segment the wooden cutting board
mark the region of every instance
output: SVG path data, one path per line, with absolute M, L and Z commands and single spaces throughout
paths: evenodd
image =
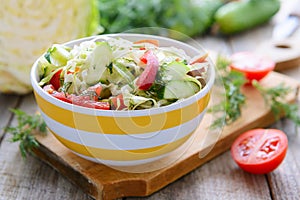
M 281 71 L 295 67 L 299 66 L 300 64 L 300 39 L 290 38 L 281 40 L 277 41 L 271 40 L 258 45 L 257 49 L 253 52 L 255 52 L 259 54 L 270 58 L 276 63 L 275 68 L 276 71 Z
M 157 191 L 203 164 L 229 149 L 232 143 L 237 136 L 243 132 L 250 129 L 260 127 L 266 127 L 273 123 L 275 120 L 260 94 L 253 87 L 249 86 L 242 89 L 247 98 L 246 104 L 243 108 L 242 113 L 242 117 L 229 126 L 224 127 L 223 131 L 219 132 L 208 131 L 208 127 L 212 121 L 213 116 L 206 114 L 200 126 L 196 131 L 195 136 L 191 141 L 191 145 L 187 146 L 184 152 L 180 149 L 183 154 L 174 161 L 172 156 L 177 156 L 179 152 L 175 152 L 167 157 L 150 164 L 124 169 L 131 172 L 126 172 L 117 170 L 104 165 L 98 164 L 82 159 L 71 152 L 63 146 L 50 134 L 44 137 L 37 137 L 41 147 L 35 150 L 35 155 L 61 173 L 95 199 L 112 199 L 131 196 L 147 196 Z M 282 82 L 296 91 L 299 85 L 298 81 L 272 71 L 261 83 L 267 87 L 272 87 Z M 287 102 L 293 102 L 296 98 L 296 94 L 293 92 L 287 96 Z M 150 172 L 138 173 L 132 173 L 142 169 L 146 170 L 150 168 Z M 212 96 L 214 102 L 218 96 Z M 151 171 L 155 166 L 157 170 Z

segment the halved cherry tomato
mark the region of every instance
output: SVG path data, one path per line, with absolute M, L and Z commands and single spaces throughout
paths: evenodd
M 283 160 L 286 154 L 288 145 L 288 140 L 284 132 L 276 129 L 254 129 L 244 133 L 237 138 L 234 142 L 231 148 L 231 153 L 233 158 L 238 165 L 243 169 L 248 172 L 256 174 L 263 174 L 268 173 L 276 169 L 280 164 Z
M 136 82 L 136 84 L 140 90 L 147 90 L 151 87 L 155 80 L 157 72 L 159 67 L 159 63 L 158 59 L 154 53 L 150 50 L 149 50 L 141 57 L 144 57 L 146 60 L 146 64 L 147 64 L 145 69 L 139 77 Z
M 256 80 L 258 81 L 265 77 L 269 72 L 273 70 L 275 66 L 275 62 L 266 57 L 263 57 L 251 52 L 238 52 L 240 53 L 236 53 L 231 56 L 231 62 L 230 69 L 238 71 L 244 73 L 247 80 L 248 80 L 248 84 L 252 82 L 252 80 Z
M 49 82 L 55 89 L 56 90 L 58 90 L 60 87 L 60 77 L 62 70 L 63 69 L 61 69 L 57 71 L 52 77 Z
M 116 96 L 111 98 L 110 99 L 112 103 L 112 107 L 114 107 L 111 109 L 120 110 L 121 110 L 127 107 L 124 103 L 123 95 L 121 94 L 120 94 Z

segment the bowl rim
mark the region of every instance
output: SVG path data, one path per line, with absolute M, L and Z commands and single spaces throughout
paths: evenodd
M 173 103 L 169 105 L 150 109 L 118 111 L 112 110 L 102 110 L 90 108 L 79 106 L 62 101 L 52 96 L 42 89 L 38 84 L 38 61 L 39 57 L 32 66 L 30 74 L 31 83 L 34 90 L 36 92 L 43 98 L 53 104 L 64 109 L 69 110 L 75 112 L 86 114 L 91 114 L 99 116 L 108 116 L 123 117 L 128 116 L 129 113 L 132 116 L 141 116 L 157 114 L 179 109 L 187 106 L 202 98 L 209 93 L 214 83 L 215 79 L 215 66 L 209 56 L 208 58 L 209 66 L 209 77 L 208 81 L 204 87 L 197 93 L 189 97 L 179 101 Z M 85 37 L 69 41 L 61 44 L 72 47 L 84 41 L 93 40 L 105 40 L 111 37 L 118 38 L 123 38 L 129 41 L 128 37 L 142 38 L 147 39 L 156 39 L 160 41 L 164 41 L 170 43 L 170 46 L 174 46 L 177 44 L 176 48 L 184 47 L 200 54 L 207 51 L 200 45 L 201 49 L 200 50 L 191 45 L 185 43 L 177 40 L 162 36 L 152 35 L 147 34 L 127 33 L 116 33 L 114 34 L 105 34 L 93 36 Z

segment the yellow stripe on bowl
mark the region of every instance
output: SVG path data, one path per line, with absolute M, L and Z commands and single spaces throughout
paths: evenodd
M 168 144 L 148 148 L 132 150 L 115 150 L 96 148 L 87 146 L 73 142 L 61 137 L 60 136 L 49 129 L 52 134 L 64 145 L 71 150 L 75 152 L 80 155 L 83 155 L 89 157 L 103 160 L 124 161 L 138 160 L 152 158 L 168 153 L 174 150 L 180 146 L 186 141 L 190 138 L 191 134 L 193 134 L 195 130 L 192 131 L 192 132 L 185 136 L 175 141 Z
M 40 108 L 47 116 L 55 120 L 60 123 L 73 128 L 89 132 L 103 133 L 108 134 L 139 134 L 147 132 L 154 132 L 158 130 L 162 130 L 174 127 L 191 120 L 204 111 L 208 104 L 210 96 L 210 91 L 204 96 L 197 101 L 185 107 L 184 107 L 164 113 L 155 114 L 148 116 L 130 116 L 126 117 L 108 116 L 95 116 L 72 111 L 59 107 L 47 101 L 36 92 L 35 93 L 35 97 Z

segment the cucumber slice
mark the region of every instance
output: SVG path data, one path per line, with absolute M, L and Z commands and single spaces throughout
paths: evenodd
M 56 72 L 60 70 L 62 68 L 58 68 L 54 70 L 41 80 L 40 79 L 39 85 L 42 86 L 49 82 Z
M 201 81 L 199 81 L 194 77 L 192 77 L 188 75 L 187 74 L 184 78 L 184 80 L 189 82 L 193 82 L 193 83 L 198 85 L 201 90 L 202 86 L 200 82 Z
M 67 64 L 67 62 L 70 58 L 70 52 L 66 49 L 68 48 L 61 45 L 54 44 L 51 48 L 50 47 L 45 55 L 45 57 L 48 61 L 50 63 L 56 66 L 63 66 Z
M 174 61 L 175 62 L 172 62 L 166 66 L 164 74 L 166 77 L 170 77 L 171 80 L 182 80 L 183 78 L 190 69 L 188 66 L 183 63 Z
M 125 66 L 119 63 L 115 63 L 113 66 L 113 71 L 115 68 L 115 70 L 120 76 L 124 78 L 127 83 L 131 83 L 134 79 L 135 78 Z
M 189 97 L 197 93 L 200 89 L 199 85 L 194 82 L 187 81 L 183 80 L 175 80 L 167 83 L 164 90 L 164 99 L 180 99 Z
M 40 57 L 39 61 L 38 62 L 38 73 L 40 77 L 44 77 L 48 76 L 51 72 L 58 68 L 61 68 L 48 62 L 46 58 L 44 57 Z
M 117 85 L 121 83 L 122 85 L 126 84 L 130 84 L 135 78 L 131 73 L 123 64 L 118 62 L 118 60 L 117 60 L 113 62 L 112 69 L 112 73 L 109 72 L 109 70 L 106 70 L 104 74 L 101 78 L 101 82 L 106 82 L 106 80 L 110 82 L 111 83 L 117 84 Z
M 83 78 L 84 80 L 87 84 L 92 85 L 96 84 L 101 78 L 101 77 L 105 71 L 107 66 L 112 62 L 113 56 L 112 51 L 110 47 L 107 42 L 100 42 L 96 44 L 98 44 L 88 58 L 84 68 L 86 68 L 87 69 L 82 72 Z

